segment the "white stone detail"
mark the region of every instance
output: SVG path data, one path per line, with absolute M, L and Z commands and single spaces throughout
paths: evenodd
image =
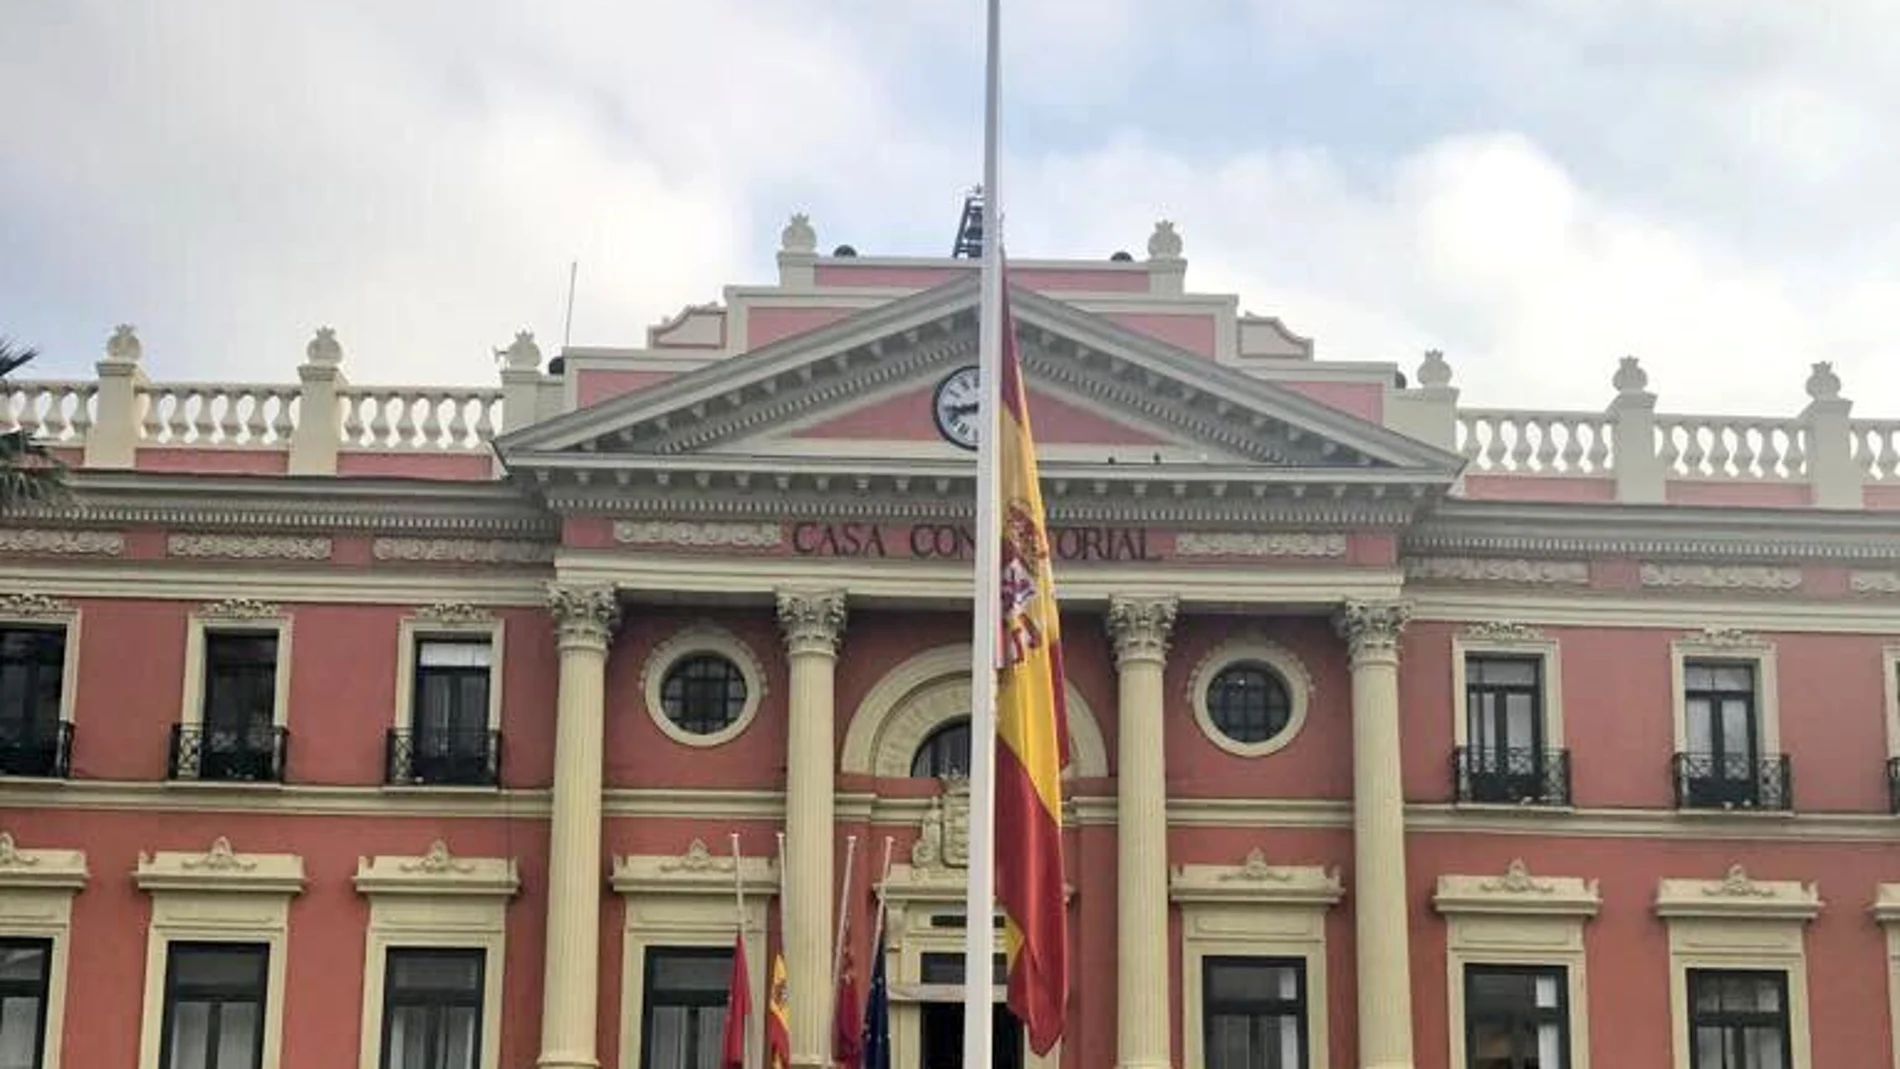
M 1851 592 L 1865 594 L 1900 594 L 1900 571 L 1857 571 L 1850 572 L 1849 584 Z
M 942 792 L 931 800 L 930 807 L 919 827 L 919 833 L 911 852 L 912 865 L 916 870 L 962 869 L 967 867 L 969 852 L 969 787 L 965 780 L 944 780 Z
M 1533 626 L 1513 621 L 1482 621 L 1470 625 L 1463 630 L 1462 636 L 1470 640 L 1488 642 L 1540 642 L 1546 640 L 1545 632 Z
M 124 549 L 124 535 L 111 532 L 41 529 L 0 529 L 0 553 L 65 555 L 70 556 L 120 556 Z
M 1521 859 L 1513 859 L 1508 865 L 1503 876 L 1482 882 L 1479 886 L 1481 890 L 1514 894 L 1553 894 L 1557 888 L 1554 883 L 1538 880 L 1530 874 L 1527 864 Z
M 475 868 L 473 863 L 457 859 L 451 854 L 445 841 L 439 839 L 433 841 L 427 853 L 420 857 L 398 863 L 401 871 L 434 875 L 465 874 L 472 873 Z
M 613 536 L 616 542 L 635 545 L 669 545 L 698 548 L 775 548 L 783 543 L 783 530 L 780 524 L 773 523 L 737 523 L 666 521 L 621 521 L 613 524 Z
M 167 555 L 174 557 L 199 558 L 313 560 L 328 560 L 332 553 L 332 540 L 326 537 L 259 536 L 231 535 L 172 534 L 167 538 Z
M 681 857 L 661 860 L 657 869 L 663 873 L 683 872 L 687 873 L 732 872 L 736 863 L 732 858 L 723 858 L 713 854 L 703 839 L 695 838 Z
M 372 542 L 372 555 L 376 560 L 439 563 L 544 563 L 553 559 L 554 547 L 547 543 L 519 540 L 379 538 Z
M 1554 561 L 1508 558 L 1424 557 L 1405 560 L 1404 569 L 1408 579 L 1559 585 L 1586 585 L 1589 581 L 1589 564 L 1584 561 Z
M 437 602 L 418 610 L 414 615 L 416 620 L 442 624 L 470 625 L 491 623 L 495 618 L 491 612 L 467 602 Z
M 1690 588 L 1787 591 L 1799 588 L 1802 578 L 1801 569 L 1793 567 L 1751 566 L 1674 565 L 1643 564 L 1640 570 L 1640 582 L 1646 588 Z
M 1183 557 L 1340 557 L 1347 553 L 1348 539 L 1342 534 L 1184 532 L 1176 536 L 1176 555 Z
M 1295 878 L 1295 870 L 1271 865 L 1267 860 L 1262 848 L 1256 847 L 1250 850 L 1239 867 L 1219 874 L 1216 878 L 1222 882 L 1289 882 Z
M 72 609 L 65 603 L 49 596 L 33 593 L 0 594 L 0 616 L 11 617 L 47 617 L 67 615 Z
M 232 619 L 260 619 L 280 616 L 279 606 L 258 599 L 245 597 L 234 597 L 206 605 L 197 614 L 204 617 Z

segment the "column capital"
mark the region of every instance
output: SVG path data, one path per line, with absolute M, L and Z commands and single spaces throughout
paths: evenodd
M 1399 637 L 1411 615 L 1411 603 L 1407 601 L 1367 601 L 1347 600 L 1334 616 L 1335 629 L 1347 642 L 1351 664 L 1355 666 L 1363 662 L 1385 660 L 1396 662 Z
M 777 617 L 788 653 L 794 654 L 818 654 L 835 657 L 846 621 L 846 602 L 844 592 L 836 590 L 824 591 L 779 590 L 777 594 Z
M 581 586 L 552 583 L 548 585 L 547 602 L 556 625 L 558 645 L 564 649 L 571 646 L 588 647 L 604 651 L 619 621 L 620 609 L 617 594 L 611 586 Z
M 1110 599 L 1106 622 L 1118 668 L 1140 662 L 1165 663 L 1171 632 L 1177 615 L 1178 601 L 1171 597 L 1137 597 L 1115 596 Z

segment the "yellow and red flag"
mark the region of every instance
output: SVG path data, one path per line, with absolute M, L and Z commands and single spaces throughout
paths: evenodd
M 1002 318 L 997 464 L 1002 542 L 999 560 L 1002 609 L 997 693 L 996 828 L 997 898 L 1005 914 L 1004 947 L 1007 958 L 1008 1005 L 1026 1027 L 1031 1047 L 1039 1055 L 1048 1054 L 1063 1033 L 1068 984 L 1060 773 L 1068 758 L 1068 736 L 1059 624 L 1047 525 L 1005 276 Z
M 766 1029 L 767 1063 L 770 1069 L 790 1069 L 791 1053 L 787 970 L 782 949 L 773 954 L 768 995 L 768 1012 L 765 1023 Z

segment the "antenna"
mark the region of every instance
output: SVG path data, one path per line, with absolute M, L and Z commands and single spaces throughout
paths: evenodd
M 571 334 L 578 264 L 578 260 L 570 262 L 570 275 L 566 306 L 562 345 L 563 352 L 568 346 L 571 338 Z

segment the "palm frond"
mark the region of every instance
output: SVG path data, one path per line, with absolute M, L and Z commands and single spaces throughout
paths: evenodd
M 41 443 L 21 429 L 0 432 L 0 515 L 23 506 L 59 503 L 68 500 L 70 492 L 66 482 L 67 467 Z M 0 337 L 0 400 L 10 408 L 11 393 L 7 379 L 36 358 L 38 354 L 34 348 L 17 346 L 10 338 Z

